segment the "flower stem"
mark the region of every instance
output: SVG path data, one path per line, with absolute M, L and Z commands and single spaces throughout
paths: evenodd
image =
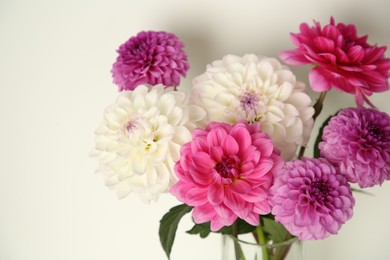
M 263 260 L 270 260 L 267 247 L 265 246 L 267 243 L 264 232 L 261 226 L 262 225 L 260 225 L 256 227 L 256 231 L 258 239 L 260 245 L 262 245 L 262 252 Z
M 242 250 L 237 239 L 238 239 L 238 229 L 236 221 L 232 226 L 232 232 L 234 237 L 233 242 L 234 240 L 234 248 L 235 256 L 236 260 L 245 260 L 245 258 L 243 254 Z
M 317 101 L 314 105 L 313 107 L 315 110 L 313 117 L 313 124 L 321 112 L 323 107 L 323 103 L 327 93 L 329 92 L 325 91 L 320 94 L 320 96 Z M 306 147 L 301 145 L 298 157 L 298 159 L 302 158 L 305 152 Z

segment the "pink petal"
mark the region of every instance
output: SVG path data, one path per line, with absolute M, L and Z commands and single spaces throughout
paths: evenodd
M 254 206 L 253 212 L 263 215 L 269 214 L 271 212 L 271 208 L 269 203 L 268 200 L 264 200 L 257 202 Z
M 210 147 L 210 149 L 209 154 L 210 152 L 210 157 L 216 162 L 220 162 L 222 161 L 223 151 L 222 147 L 212 146 L 214 147 Z
M 344 91 L 348 93 L 354 93 L 356 88 L 355 86 L 361 84 L 361 80 L 360 82 L 359 79 L 351 77 L 348 78 L 348 79 L 340 75 L 335 74 L 331 80 L 331 87 Z
M 362 107 L 364 103 L 364 99 L 363 94 L 360 88 L 359 88 L 357 89 L 356 90 L 355 94 L 355 98 L 356 104 L 360 107 Z
M 326 60 L 329 64 L 336 65 L 337 61 L 337 59 L 335 55 L 330 53 L 322 53 L 318 55 L 324 59 L 324 62 L 326 62 Z
M 225 224 L 223 220 L 219 218 L 215 218 L 215 220 L 212 220 L 211 223 L 210 227 L 211 231 L 217 231 L 223 227 L 225 226 Z
M 191 153 L 196 153 L 198 151 L 204 151 L 206 152 L 208 148 L 206 142 L 205 144 L 205 140 L 202 138 L 194 138 L 190 144 L 191 148 Z
M 221 205 L 214 206 L 214 208 L 216 212 L 220 218 L 228 220 L 229 219 L 235 218 L 237 217 L 235 213 L 234 215 L 234 212 L 223 204 L 219 204 Z
M 251 191 L 251 186 L 247 181 L 238 179 L 229 186 L 229 190 L 235 193 L 241 194 L 245 194 Z
M 335 44 L 334 46 L 334 41 L 325 37 L 321 36 L 317 36 L 319 37 L 315 37 L 313 40 L 317 47 L 319 52 L 333 52 L 334 50 Z
M 221 127 L 216 127 L 218 128 L 213 128 L 207 135 L 207 143 L 209 147 L 214 146 L 220 146 L 222 142 L 223 137 L 227 135 L 227 134 L 226 130 Z
M 384 47 L 374 48 L 370 48 L 367 52 L 367 48 L 366 51 L 365 56 L 363 60 L 364 63 L 366 64 L 370 64 L 378 59 L 384 54 L 386 50 L 386 46 L 382 46 Z
M 224 226 L 230 226 L 234 223 L 237 218 L 237 217 L 233 212 L 225 218 L 220 217 L 217 215 L 215 216 L 213 220 L 211 220 L 211 227 L 210 227 L 212 231 L 217 231 Z
M 326 25 L 323 29 L 323 34 L 328 38 L 330 38 L 334 40 L 338 38 L 340 34 L 340 31 L 334 26 L 330 25 Z
M 246 150 L 252 142 L 251 137 L 247 129 L 243 127 L 234 127 L 230 132 L 230 134 L 235 140 L 238 144 L 241 152 Z
M 319 92 L 323 92 L 328 90 L 332 88 L 331 87 L 329 77 L 329 72 L 325 71 L 324 69 L 320 67 L 316 67 L 316 68 L 311 69 L 309 73 L 309 79 L 311 87 L 314 91 Z
M 293 50 L 284 51 L 280 52 L 279 57 L 286 63 L 290 65 L 304 65 L 309 64 L 312 62 L 308 60 L 301 50 L 297 49 Z
M 242 157 L 243 159 L 244 157 L 243 165 L 242 163 L 243 167 L 248 161 L 248 163 L 252 163 L 252 165 L 257 165 L 260 159 L 260 156 L 263 154 L 257 150 L 252 149 L 248 149 Z M 244 167 L 242 170 L 243 173 L 246 172 Z
M 222 146 L 224 150 L 227 155 L 233 155 L 237 154 L 239 150 L 239 146 L 237 142 L 232 136 L 228 135 L 222 140 Z
M 193 206 L 197 206 L 195 207 L 205 204 L 207 201 L 207 188 L 203 188 L 195 187 L 187 191 L 185 203 L 188 205 Z
M 178 182 L 170 188 L 170 193 L 174 195 L 179 200 L 183 202 L 185 202 L 185 198 L 188 191 L 194 187 L 193 185 L 185 182 L 180 181 Z
M 369 85 L 372 86 L 372 85 L 377 86 L 377 85 L 382 86 L 387 82 L 387 77 L 380 73 L 376 71 L 364 71 L 363 73 L 364 77 L 368 82 L 369 80 Z
M 210 186 L 208 192 L 208 199 L 211 204 L 215 206 L 219 205 L 223 202 L 224 198 L 224 189 L 222 185 L 214 184 Z
M 254 167 L 254 163 L 250 161 L 246 161 L 241 165 L 240 170 L 241 174 L 248 175 L 253 171 Z
M 300 30 L 301 34 L 305 36 L 306 37 L 310 38 L 314 38 L 316 35 L 317 37 L 317 35 L 307 23 L 301 23 L 300 26 Z
M 244 220 L 248 223 L 253 226 L 258 226 L 260 223 L 259 216 L 260 215 L 252 212 L 250 212 Z
M 292 33 L 290 33 L 290 38 L 292 42 L 295 46 L 299 46 L 300 45 L 300 41 L 298 39 L 296 34 Z
M 189 176 L 188 177 L 193 179 L 193 183 L 194 181 L 196 185 L 201 185 L 203 186 L 211 184 L 213 180 L 212 177 L 211 173 L 212 169 L 211 168 L 207 171 L 198 171 L 193 168 L 190 168 L 188 172 L 189 172 Z
M 345 63 L 349 62 L 349 58 L 347 54 L 340 48 L 336 48 L 335 50 L 335 54 L 337 57 L 337 59 L 339 63 Z
M 250 175 L 244 174 L 244 173 L 241 175 L 248 179 L 258 181 L 261 177 L 265 175 L 271 170 L 274 165 L 274 161 L 270 159 L 262 159 L 258 165 L 254 168 Z
M 355 46 L 354 46 L 349 49 L 348 48 L 347 54 L 349 58 L 350 62 L 354 63 L 359 63 L 364 58 L 365 52 L 364 54 L 364 50 L 361 46 L 357 45 Z
M 198 206 L 193 209 L 192 215 L 194 219 L 194 222 L 198 224 L 208 222 L 212 220 L 216 215 L 216 213 L 213 207 L 209 204 L 205 204 L 205 205 Z
M 258 187 L 251 189 L 249 193 L 239 195 L 244 199 L 244 200 L 253 203 L 255 203 L 266 200 L 268 196 L 268 190 L 261 187 Z
M 195 168 L 197 170 L 201 172 L 206 172 L 210 171 L 210 169 L 214 167 L 215 163 L 210 157 L 210 155 L 204 152 L 196 152 L 193 156 L 193 165 Z
M 234 212 L 239 211 L 245 208 L 245 206 L 246 202 L 242 200 L 240 196 L 233 193 L 229 190 L 227 190 L 225 194 L 224 201 L 224 205 L 230 209 Z

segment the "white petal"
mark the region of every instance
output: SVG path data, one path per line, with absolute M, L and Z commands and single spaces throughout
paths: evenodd
M 126 182 L 121 182 L 116 185 L 115 186 L 115 191 L 118 198 L 121 199 L 125 198 L 131 191 L 131 189 L 128 183 L 128 182 L 124 181 Z

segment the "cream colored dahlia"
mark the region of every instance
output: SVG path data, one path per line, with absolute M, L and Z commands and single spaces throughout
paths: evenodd
M 203 109 L 194 105 L 189 105 L 185 93 L 180 91 L 175 91 L 171 88 L 165 88 L 161 85 L 157 85 L 152 88 L 145 85 L 140 85 L 133 91 L 125 91 L 120 93 L 115 103 L 105 110 L 103 122 L 96 132 L 96 145 L 93 154 L 99 160 L 99 169 L 103 174 L 106 185 L 115 190 L 118 197 L 122 198 L 126 196 L 132 191 L 146 202 L 157 199 L 160 194 L 167 191 L 169 187 L 177 181 L 173 170 L 174 164 L 179 158 L 181 145 L 191 140 L 191 132 L 195 127 L 194 123 L 202 119 L 205 115 Z
M 206 72 L 193 80 L 193 87 L 191 95 L 191 103 L 202 106 L 208 114 L 202 124 L 212 121 L 226 122 L 232 124 L 244 119 L 250 122 L 260 122 L 263 130 L 270 136 L 275 146 L 280 149 L 284 158 L 288 160 L 293 158 L 299 145 L 306 145 L 312 129 L 314 110 L 311 106 L 311 99 L 305 92 L 305 85 L 301 82 L 297 81 L 295 76 L 289 69 L 274 58 L 261 57 L 253 54 L 248 54 L 241 57 L 232 55 L 228 55 L 208 66 Z

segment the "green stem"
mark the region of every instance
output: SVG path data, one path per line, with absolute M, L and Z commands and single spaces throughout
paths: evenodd
M 267 260 L 271 259 L 269 257 L 268 250 L 266 246 L 267 243 L 263 229 L 262 229 L 261 225 L 260 225 L 256 227 L 256 231 L 258 239 L 260 245 L 262 245 L 262 252 L 263 260 Z
M 238 229 L 236 221 L 232 226 L 232 234 L 234 238 L 234 248 L 235 256 L 236 260 L 245 260 L 243 253 L 238 241 Z
M 323 103 L 327 93 L 327 91 L 320 93 L 320 96 L 317 101 L 314 105 L 313 107 L 315 110 L 315 112 L 313 116 L 313 124 L 321 112 L 323 107 Z M 302 158 L 305 152 L 306 147 L 301 145 L 298 157 L 298 159 Z

